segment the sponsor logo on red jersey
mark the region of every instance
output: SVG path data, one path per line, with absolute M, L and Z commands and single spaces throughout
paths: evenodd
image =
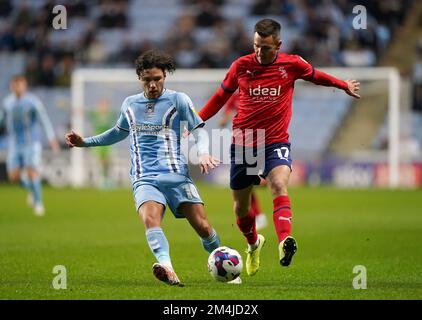
M 280 96 L 281 92 L 281 85 L 280 85 L 277 87 L 261 87 L 261 85 L 256 86 L 258 87 L 249 87 L 249 95 L 252 97 L 275 97 Z

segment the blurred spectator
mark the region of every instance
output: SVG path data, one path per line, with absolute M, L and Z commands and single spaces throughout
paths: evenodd
M 30 51 L 33 46 L 33 44 L 30 40 L 28 36 L 28 30 L 26 26 L 24 25 L 18 25 L 15 29 L 13 35 L 13 47 L 14 51 Z
M 127 27 L 126 5 L 125 2 L 119 1 L 114 2 L 112 1 L 104 1 L 101 5 L 101 13 L 98 19 L 98 26 L 104 28 L 123 28 Z
M 0 51 L 13 51 L 14 49 L 14 36 L 12 30 L 13 29 L 9 26 L 7 26 L 1 29 L 0 30 Z
M 27 2 L 21 2 L 17 8 L 17 11 L 13 18 L 13 22 L 14 26 L 19 26 L 23 25 L 28 26 L 32 23 L 33 15 L 29 6 Z
M 179 43 L 174 55 L 175 61 L 178 67 L 181 68 L 192 68 L 196 66 L 200 58 L 197 51 L 195 50 L 193 41 L 192 41 L 188 39 L 182 39 Z
M 28 57 L 26 66 L 25 71 L 25 75 L 30 86 L 33 87 L 37 86 L 39 77 L 38 74 L 39 70 L 37 57 L 33 56 L 29 56 L 31 57 Z
M 358 42 L 356 40 L 352 40 L 346 44 L 346 48 L 342 52 L 340 56 L 341 61 L 344 66 L 349 67 L 360 67 L 371 66 L 375 65 L 376 61 L 376 57 L 372 49 L 367 48 L 363 48 L 359 46 Z
M 228 32 L 230 39 L 229 38 L 230 45 L 233 51 L 233 55 L 242 56 L 251 53 L 253 50 L 250 39 L 250 35 L 246 31 L 243 23 L 240 19 L 233 22 L 233 25 Z
M 132 65 L 133 62 L 139 54 L 139 45 L 134 44 L 129 38 L 126 38 L 123 43 L 120 50 L 119 50 L 114 54 L 110 57 L 109 62 L 112 63 L 120 63 L 128 65 Z
M 0 2 L 0 17 L 8 17 L 12 11 L 13 7 L 12 5 L 12 1 L 10 0 L 3 0 L 1 1 Z
M 42 8 L 41 12 L 38 16 L 40 19 L 40 23 L 46 27 L 50 28 L 52 24 L 55 14 L 53 14 L 53 9 L 56 5 L 56 1 L 52 0 L 47 0 L 43 7 Z
M 219 12 L 219 10 L 218 6 L 213 3 L 212 1 L 202 0 L 203 1 L 199 1 L 199 4 L 198 13 L 196 17 L 196 26 L 206 28 L 214 26 L 216 23 L 222 21 L 222 18 Z
M 271 3 L 272 5 L 272 0 L 255 0 L 251 7 L 250 12 L 251 15 L 266 15 L 270 13 Z
M 196 49 L 197 42 L 194 37 L 195 31 L 195 16 L 189 13 L 183 13 L 176 21 L 174 27 L 170 29 L 166 37 L 165 41 L 166 51 L 174 53 L 181 50 L 180 46 L 183 45 L 183 51 L 187 47 L 192 48 L 193 53 Z
M 38 74 L 38 78 L 36 82 L 36 85 L 38 85 L 50 87 L 54 86 L 56 83 L 56 78 L 54 70 L 55 64 L 54 58 L 52 54 L 48 54 L 43 56 L 41 62 L 41 66 Z
M 65 55 L 61 60 L 61 61 L 57 69 L 56 85 L 61 86 L 69 87 L 71 83 L 71 76 L 74 64 L 74 60 L 72 55 Z
M 223 21 L 219 21 L 214 27 L 211 32 L 211 37 L 204 46 L 205 51 L 204 52 L 205 58 L 204 56 L 201 62 L 203 67 L 216 68 L 223 68 L 231 64 L 233 58 L 231 51 L 231 44 L 230 39 L 228 36 L 229 32 L 228 28 L 229 28 L 228 24 L 224 23 Z M 209 64 L 207 67 L 207 63 Z
M 84 53 L 85 53 L 85 59 L 86 63 L 96 65 L 105 63 L 107 59 L 107 53 L 104 44 L 96 38 L 93 39 L 93 40 L 86 49 Z
M 88 15 L 88 6 L 86 2 L 82 0 L 69 0 L 67 3 L 68 14 L 72 17 L 87 17 Z

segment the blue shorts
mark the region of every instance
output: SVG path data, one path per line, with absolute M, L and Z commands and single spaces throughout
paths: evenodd
M 13 147 L 9 149 L 8 153 L 7 162 L 7 169 L 9 172 L 17 169 L 30 168 L 38 171 L 41 166 L 41 143 L 36 143 L 32 145 Z
M 198 203 L 203 204 L 202 199 L 201 199 L 196 187 L 189 176 L 173 173 L 169 173 L 165 174 L 144 177 L 139 181 L 134 183 L 133 187 L 133 191 L 136 208 L 137 211 L 142 204 L 147 201 L 155 201 L 164 205 L 164 206 L 168 205 L 170 209 L 176 218 L 182 218 L 186 217 L 182 213 L 178 211 L 180 204 L 185 203 Z
M 259 185 L 261 180 L 259 176 L 265 178 L 273 168 L 281 165 L 285 165 L 292 169 L 292 161 L 290 153 L 290 143 L 273 143 L 261 148 L 253 147 L 246 147 L 232 144 L 231 149 L 230 186 L 232 190 L 238 190 L 243 189 L 251 185 Z

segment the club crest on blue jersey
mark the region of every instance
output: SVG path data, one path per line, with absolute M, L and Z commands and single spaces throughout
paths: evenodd
M 155 109 L 154 111 L 155 107 L 155 103 L 147 103 L 146 106 L 145 113 L 149 114 L 154 113 Z

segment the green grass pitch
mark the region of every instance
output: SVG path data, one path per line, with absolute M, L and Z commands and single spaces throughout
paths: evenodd
M 271 224 L 262 232 L 268 240 L 261 257 L 261 270 L 253 277 L 242 274 L 243 285 L 230 285 L 214 281 L 207 272 L 207 255 L 203 250 L 198 237 L 184 219 L 176 220 L 169 211 L 165 216 L 163 227 L 168 238 L 174 267 L 186 287 L 169 287 L 154 278 L 150 270 L 154 260 L 145 240 L 145 230 L 134 209 L 131 191 L 127 189 L 104 191 L 89 189 L 78 190 L 44 188 L 46 216 L 41 218 L 35 217 L 25 203 L 26 193 L 16 186 L 0 185 L 0 299 L 201 299 L 388 299 L 422 299 L 422 190 L 413 191 L 403 190 L 351 190 L 328 188 L 294 188 L 290 190 L 293 212 L 293 234 L 298 242 L 298 251 L 290 268 L 279 267 L 276 238 L 271 220 L 272 203 L 270 192 L 265 188 L 258 189 L 258 195 Z M 223 244 L 236 248 L 245 260 L 245 243 L 237 228 L 232 210 L 230 189 L 200 184 L 199 189 L 205 203 L 209 219 L 220 235 Z M 55 290 L 52 285 L 55 265 L 65 265 L 67 273 L 67 290 Z M 358 264 L 366 267 L 367 289 L 355 290 L 352 285 L 355 274 L 352 269 Z

